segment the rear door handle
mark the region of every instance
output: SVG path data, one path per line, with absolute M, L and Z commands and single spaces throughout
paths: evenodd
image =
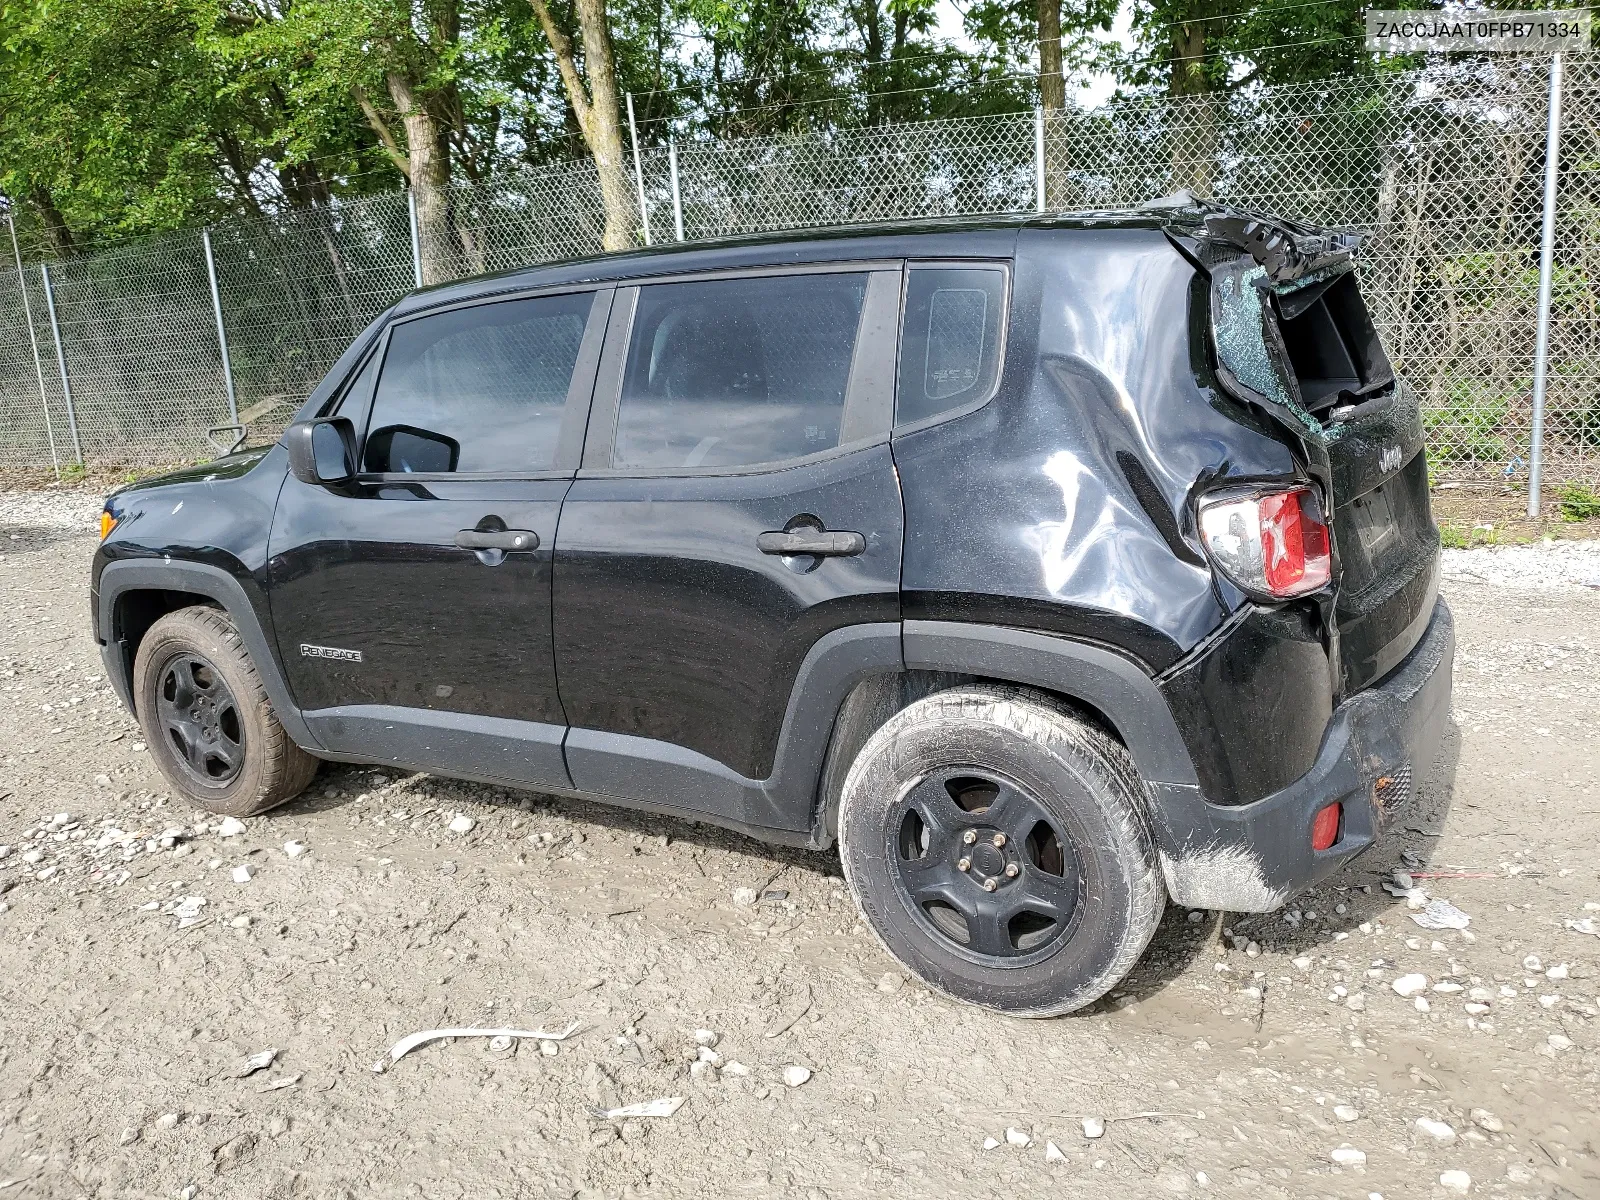
M 454 544 L 459 548 L 473 550 L 532 551 L 540 545 L 538 534 L 531 530 L 510 529 L 501 531 L 469 529 L 457 531 Z
M 812 555 L 821 557 L 832 556 L 854 556 L 863 553 L 866 547 L 866 541 L 862 533 L 847 531 L 828 531 L 812 529 L 800 529 L 792 531 L 772 531 L 759 533 L 756 546 L 764 553 L 787 556 Z

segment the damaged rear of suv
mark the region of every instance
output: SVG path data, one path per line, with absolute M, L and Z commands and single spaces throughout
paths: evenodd
M 1406 807 L 1436 756 L 1448 711 L 1454 634 L 1442 602 L 1417 402 L 1387 361 L 1360 292 L 1350 237 L 1176 198 L 1134 213 L 1078 213 L 819 230 L 641 251 L 463 281 L 407 296 L 355 341 L 276 446 L 127 488 L 109 498 L 91 605 L 107 666 L 173 785 L 201 807 L 245 816 L 290 800 L 324 760 L 377 763 L 645 809 L 838 854 L 863 914 L 891 954 L 949 995 L 1019 1015 L 1056 1015 L 1089 1005 L 1129 972 L 1167 905 L 1269 912 L 1369 847 Z

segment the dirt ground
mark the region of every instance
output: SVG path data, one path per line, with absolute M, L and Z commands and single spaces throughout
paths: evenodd
M 1442 763 L 1396 837 L 1284 913 L 1230 919 L 1173 908 L 1135 975 L 1093 1010 L 1057 1021 L 1017 1022 L 945 1000 L 901 974 L 858 920 L 834 855 L 785 851 L 683 823 L 390 771 L 328 766 L 301 800 L 226 837 L 213 819 L 174 801 L 104 679 L 86 624 L 86 576 L 96 498 L 79 493 L 37 502 L 0 496 L 0 915 L 0 1197 L 914 1196 L 1600 1197 L 1600 802 L 1594 770 L 1600 709 L 1600 589 L 1560 585 L 1517 591 L 1521 571 L 1455 570 L 1445 586 L 1460 629 L 1454 728 Z M 1383 884 L 1397 867 L 1472 917 L 1468 930 L 1427 931 Z M 566 1041 L 439 1040 L 373 1071 L 405 1034 L 450 1025 L 567 1031 Z M 592 1110 L 681 1095 L 669 1117 L 605 1120 Z M 276 1061 L 244 1077 L 246 1056 L 271 1049 Z

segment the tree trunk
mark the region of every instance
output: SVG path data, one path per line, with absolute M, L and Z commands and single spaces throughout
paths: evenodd
M 1048 113 L 1062 110 L 1065 106 L 1065 88 L 1062 70 L 1061 21 L 1061 0 L 1038 0 L 1038 25 L 1040 70 L 1039 89 L 1041 107 Z
M 41 185 L 30 189 L 28 198 L 40 218 L 41 227 L 52 253 L 59 258 L 70 257 L 75 251 L 75 241 L 66 220 L 57 207 L 49 190 Z
M 1206 67 L 1207 50 L 1205 24 L 1196 22 L 1175 24 L 1172 29 L 1169 87 L 1169 126 L 1171 133 L 1172 189 L 1189 191 L 1199 198 L 1212 195 L 1217 139 L 1215 97 Z
M 603 247 L 607 252 L 630 247 L 638 218 L 625 167 L 618 89 L 613 48 L 609 30 L 605 0 L 576 0 L 575 8 L 583 41 L 587 88 L 577 69 L 571 39 L 554 21 L 546 0 L 532 0 L 536 14 L 555 54 L 565 90 L 597 168 L 605 216 Z
M 415 200 L 423 284 L 446 281 L 459 275 L 453 228 L 450 219 L 448 187 L 450 179 L 450 161 L 444 128 L 427 105 L 417 97 L 413 81 L 399 72 L 390 72 L 386 78 L 388 89 L 405 126 L 409 183 Z

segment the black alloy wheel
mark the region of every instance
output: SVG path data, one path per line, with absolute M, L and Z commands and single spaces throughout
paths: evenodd
M 173 656 L 161 667 L 157 695 L 157 722 L 179 765 L 192 782 L 204 788 L 222 788 L 232 782 L 244 765 L 246 756 L 244 724 L 239 705 L 219 670 L 198 654 L 186 653 Z
M 898 887 L 929 929 L 959 955 L 994 966 L 1025 966 L 1046 957 L 1072 931 L 1080 913 L 1081 863 L 1059 818 L 1024 787 L 989 768 L 952 765 L 924 776 L 901 795 L 899 818 L 887 824 L 886 859 L 894 864 Z

